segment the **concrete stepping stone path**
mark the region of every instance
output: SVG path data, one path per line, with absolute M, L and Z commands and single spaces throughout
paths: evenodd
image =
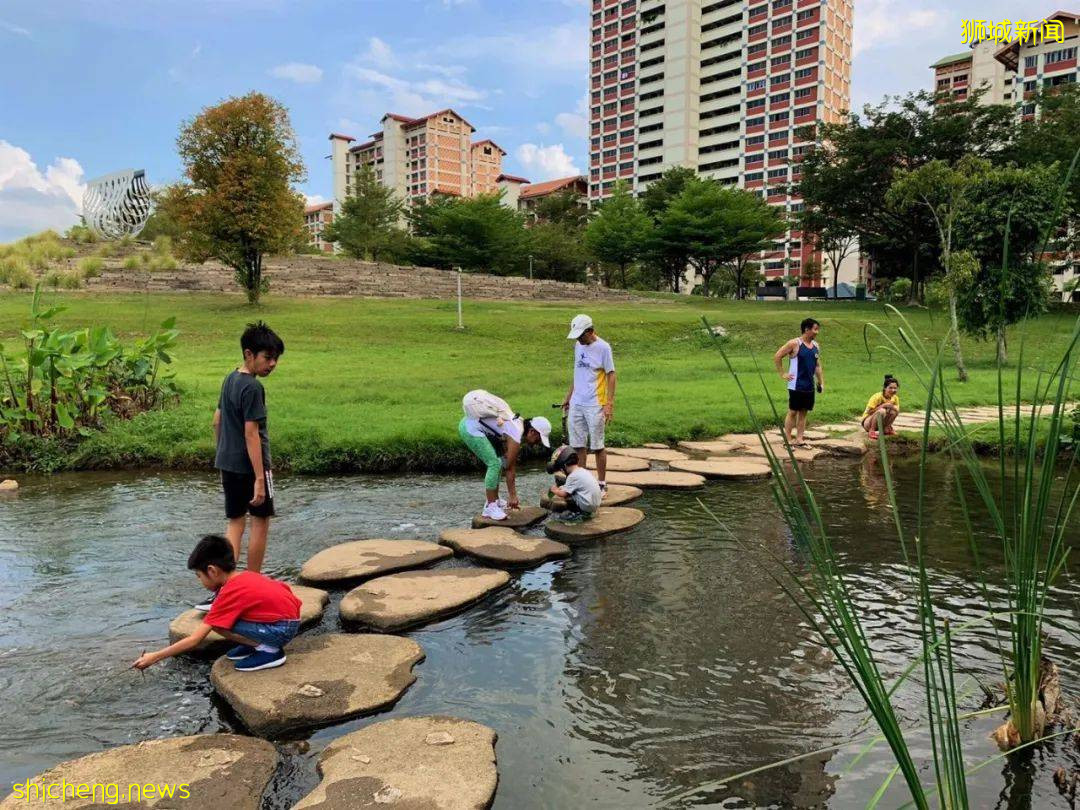
M 646 446 L 642 447 L 622 448 L 608 448 L 609 464 L 613 455 L 642 459 L 653 462 L 667 463 L 676 460 L 682 460 L 688 458 L 685 453 L 665 447 L 661 449 Z
M 275 773 L 279 755 L 273 745 L 264 740 L 232 734 L 204 734 L 146 741 L 114 748 L 61 763 L 31 779 L 27 798 L 10 795 L 0 803 L 2 810 L 31 807 L 72 808 L 100 808 L 115 804 L 103 790 L 118 788 L 119 806 L 134 808 L 161 807 L 197 810 L 212 807 L 246 810 L 258 810 L 262 803 L 262 795 Z M 128 795 L 128 784 L 185 786 L 187 797 L 178 790 L 170 800 L 156 791 L 152 794 Z M 45 786 L 63 783 L 69 786 L 64 799 L 46 797 Z M 84 796 L 77 795 L 80 784 L 88 788 Z M 98 791 L 96 796 L 91 792 L 96 784 Z
M 614 471 L 627 472 L 648 470 L 650 467 L 650 463 L 647 459 L 621 455 L 613 455 L 609 453 L 607 459 L 606 470 L 609 472 Z M 594 455 L 590 453 L 586 464 L 586 468 L 592 471 L 596 471 L 596 459 Z
M 293 810 L 351 810 L 355 808 L 381 806 L 438 810 L 483 810 L 492 804 L 498 781 L 495 751 L 496 734 L 492 729 L 471 721 L 439 716 L 421 716 L 382 721 L 334 740 L 321 753 L 317 767 L 322 780 L 314 790 L 293 806 Z
M 770 478 L 773 472 L 767 461 L 734 457 L 725 458 L 711 458 L 704 460 L 690 460 L 683 462 L 672 462 L 671 469 L 680 471 L 699 474 L 709 479 L 742 480 L 760 480 Z
M 322 726 L 356 716 L 375 712 L 393 705 L 416 679 L 411 668 L 425 657 L 422 648 L 412 639 L 382 634 L 333 634 L 299 637 L 286 646 L 287 663 L 276 668 L 251 672 L 237 672 L 233 662 L 221 656 L 211 668 L 211 682 L 215 689 L 230 705 L 250 731 L 259 736 L 272 736 L 294 729 Z
M 702 476 L 690 473 L 667 471 L 650 471 L 637 472 L 607 472 L 607 482 L 609 486 L 613 484 L 630 486 L 645 489 L 649 488 L 670 489 L 692 489 L 704 486 L 705 480 Z
M 536 506 L 523 506 L 519 509 L 506 509 L 507 520 L 498 521 L 486 518 L 479 514 L 473 518 L 472 527 L 478 529 L 493 526 L 506 527 L 516 529 L 531 526 L 543 520 L 548 516 L 549 510 Z
M 678 446 L 683 449 L 695 453 L 704 453 L 712 455 L 722 455 L 739 451 L 745 446 L 744 444 L 718 439 L 703 441 L 680 441 Z
M 489 564 L 507 566 L 520 566 L 535 565 L 551 558 L 568 556 L 571 550 L 566 545 L 542 538 L 526 536 L 506 527 L 489 527 L 481 529 L 452 529 L 442 532 L 439 542 L 452 548 L 457 552 L 471 556 Z
M 384 632 L 390 632 L 443 618 L 475 603 L 509 583 L 510 577 L 506 571 L 484 568 L 455 567 L 441 570 L 409 571 L 373 579 L 347 593 L 340 603 L 340 615 L 347 621 L 357 622 Z
M 615 484 L 608 482 L 607 493 L 603 500 L 603 506 L 617 506 L 631 502 L 641 497 L 644 492 L 639 488 L 630 486 Z M 545 494 L 541 499 L 541 507 L 557 512 L 562 511 L 567 507 L 564 498 L 553 498 Z
M 601 538 L 628 531 L 645 519 L 644 513 L 640 510 L 629 507 L 601 507 L 592 517 L 579 522 L 567 523 L 554 519 L 545 524 L 545 533 L 550 537 L 565 542 L 572 543 Z
M 327 583 L 347 581 L 373 577 L 405 569 L 427 565 L 452 556 L 452 551 L 433 542 L 413 539 L 364 539 L 344 542 L 321 551 L 308 560 L 301 568 L 300 578 L 308 582 Z
M 301 600 L 300 618 L 302 628 L 317 622 L 321 619 L 330 595 L 324 590 L 292 584 L 290 586 L 295 596 Z M 187 637 L 202 625 L 206 612 L 192 609 L 184 612 L 170 623 L 168 631 L 170 644 Z M 196 649 L 196 652 L 219 653 L 235 644 L 212 631 Z

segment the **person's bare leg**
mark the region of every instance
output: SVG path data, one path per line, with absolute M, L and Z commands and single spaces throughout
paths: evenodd
M 260 573 L 265 554 L 270 521 L 270 517 L 263 517 L 251 516 L 247 561 L 247 570 Z
M 798 411 L 796 421 L 797 436 L 794 444 L 801 445 L 804 441 L 804 435 L 808 411 Z
M 586 448 L 583 447 L 579 448 L 573 448 L 574 453 L 578 456 L 578 460 L 579 465 L 583 467 L 587 467 L 587 453 Z
M 884 415 L 884 428 L 891 428 L 898 415 L 898 410 L 894 409 L 888 409 Z
M 229 542 L 232 548 L 235 562 L 239 563 L 241 552 L 241 547 L 242 539 L 247 519 L 246 515 L 237 518 L 233 518 L 228 520 L 226 532 L 226 538 Z
M 602 450 L 595 451 L 597 480 L 602 482 L 606 482 L 606 467 L 607 453 L 606 449 L 600 449 Z
M 785 430 L 785 439 L 790 443 L 794 441 L 794 429 L 797 416 L 797 412 L 789 409 L 786 417 L 784 426 Z
M 498 500 L 499 491 L 497 487 L 494 489 L 489 489 L 485 490 L 487 503 L 493 503 Z

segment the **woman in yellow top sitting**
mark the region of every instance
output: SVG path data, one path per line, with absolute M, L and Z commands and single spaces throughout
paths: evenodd
M 885 435 L 894 435 L 895 431 L 892 425 L 899 413 L 900 403 L 898 394 L 899 382 L 895 377 L 890 374 L 885 376 L 882 391 L 871 396 L 862 417 L 862 426 L 868 433 L 870 439 L 878 439 L 878 428 L 883 426 Z

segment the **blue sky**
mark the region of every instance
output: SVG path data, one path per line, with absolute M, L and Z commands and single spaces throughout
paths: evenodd
M 506 170 L 538 181 L 586 169 L 585 110 L 589 7 L 586 0 L 350 0 L 8 0 L 0 5 L 0 243 L 46 227 L 63 228 L 75 221 L 85 179 L 127 167 L 145 168 L 151 184 L 165 183 L 180 176 L 173 143 L 181 122 L 222 98 L 260 89 L 288 105 L 309 175 L 301 190 L 314 199 L 326 199 L 330 190 L 327 134 L 337 130 L 362 138 L 375 130 L 384 111 L 416 115 L 450 105 L 507 151 Z M 961 50 L 961 19 L 1028 18 L 1054 10 L 999 0 L 856 0 L 853 106 L 931 84 L 927 65 L 941 55 Z

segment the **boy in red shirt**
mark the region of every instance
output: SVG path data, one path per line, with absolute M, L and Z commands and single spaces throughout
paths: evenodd
M 237 571 L 232 546 L 226 538 L 219 535 L 207 535 L 201 539 L 188 559 L 188 569 L 194 571 L 200 582 L 207 590 L 217 590 L 217 596 L 199 629 L 186 638 L 155 652 L 145 653 L 132 665 L 140 671 L 163 659 L 194 650 L 212 631 L 239 644 L 226 653 L 227 658 L 236 662 L 236 671 L 254 671 L 276 667 L 285 663 L 286 657 L 282 649 L 299 631 L 300 602 L 286 583 L 274 580 L 254 571 Z

